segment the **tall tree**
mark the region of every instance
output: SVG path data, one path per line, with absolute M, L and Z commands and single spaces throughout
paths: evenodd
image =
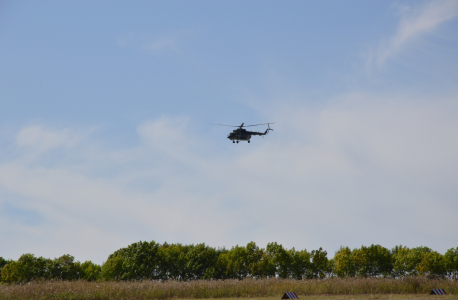
M 169 245 L 164 244 L 161 249 L 163 259 L 161 267 L 160 266 L 161 273 L 160 277 L 164 279 L 186 280 L 191 277 L 187 267 L 188 257 L 189 250 L 194 246 L 190 245 L 175 244 Z
M 386 277 L 390 275 L 393 269 L 391 253 L 388 249 L 381 246 L 372 244 L 371 246 L 367 247 L 362 245 L 360 249 L 354 249 L 351 256 L 352 260 L 355 270 L 356 275 L 363 277 L 376 277 L 382 275 Z
M 140 241 L 132 244 L 127 247 L 119 249 L 109 256 L 107 261 L 102 268 L 103 276 L 114 276 L 118 279 L 127 280 L 158 279 L 162 279 L 162 273 L 161 266 L 164 266 L 162 252 L 160 249 L 160 245 L 154 241 L 148 242 L 144 242 Z M 109 261 L 109 264 L 104 272 L 104 267 Z
M 423 253 L 422 257 L 420 262 L 416 268 L 418 275 L 425 275 L 437 277 L 444 277 L 446 274 L 446 263 L 443 255 L 435 251 L 427 252 Z
M 53 279 L 68 280 L 74 280 L 79 279 L 80 275 L 81 268 L 79 263 L 75 263 L 74 257 L 68 254 L 62 256 L 53 260 L 50 269 L 51 276 Z
M 245 247 L 236 245 L 236 246 L 231 248 L 228 252 L 224 254 L 222 259 L 226 264 L 226 272 L 225 277 L 228 278 L 243 279 L 247 277 L 249 273 L 249 268 L 248 253 Z
M 267 255 L 271 258 L 271 262 L 275 270 L 275 274 L 281 278 L 289 278 L 291 271 L 290 272 L 291 266 L 291 256 L 289 252 L 280 244 L 274 242 L 268 244 L 266 248 Z
M 406 247 L 398 246 L 392 250 L 394 262 L 393 267 L 393 273 L 395 277 L 403 276 L 416 276 L 425 272 L 425 267 L 420 266 L 420 264 L 424 258 L 426 254 L 433 252 L 430 248 L 422 246 L 410 249 Z
M 312 258 L 311 266 L 311 272 L 308 273 L 311 274 L 307 277 L 309 278 L 325 278 L 327 274 L 331 272 L 329 265 L 329 261 L 327 257 L 327 252 L 325 251 L 320 247 L 318 250 L 313 250 L 311 253 L 311 260 Z
M 187 269 L 189 273 L 189 279 L 203 279 L 205 276 L 207 269 L 208 269 L 215 265 L 218 258 L 218 254 L 215 248 L 210 247 L 203 244 L 199 244 L 190 248 L 186 256 L 187 260 Z
M 46 259 L 42 257 L 36 257 L 32 254 L 24 254 L 16 261 L 12 261 L 8 263 L 4 266 L 2 270 L 1 275 L 2 282 L 27 282 L 37 278 L 51 279 L 53 278 L 50 271 L 52 268 L 52 262 L 50 259 Z
M 452 279 L 458 280 L 458 247 L 454 248 L 451 248 L 447 250 L 444 256 L 446 268 L 447 275 Z
M 310 272 L 311 266 L 310 258 L 311 256 L 309 252 L 305 248 L 304 250 L 296 251 L 294 247 L 288 251 L 289 253 L 290 261 L 289 272 L 288 277 L 300 280 L 307 276 L 307 273 L 314 273 Z
M 98 279 L 100 275 L 101 271 L 101 266 L 96 264 L 91 261 L 86 261 L 80 265 L 81 272 L 80 270 L 81 274 L 79 278 L 89 281 L 94 281 Z
M 341 246 L 341 248 L 336 252 L 334 256 L 335 265 L 335 269 L 334 273 L 338 276 L 341 277 L 350 276 L 348 277 L 353 277 L 356 275 L 356 271 L 352 260 L 352 252 L 349 247 L 345 247 Z
M 122 255 L 118 253 L 118 254 L 114 255 L 114 254 L 110 255 L 107 260 L 102 266 L 101 271 L 100 278 L 106 280 L 119 280 L 124 279 L 122 275 L 126 272 L 125 271 L 123 267 L 124 263 L 124 260 Z

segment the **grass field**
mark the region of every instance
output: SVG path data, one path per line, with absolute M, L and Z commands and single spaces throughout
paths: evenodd
M 393 299 L 397 300 L 414 299 L 458 299 L 458 281 L 444 280 L 431 280 L 416 277 L 401 280 L 376 278 L 338 278 L 319 280 L 250 279 L 244 280 L 207 281 L 203 280 L 185 282 L 175 281 L 156 281 L 114 282 L 62 281 L 51 282 L 47 281 L 22 284 L 0 285 L 0 300 L 13 299 L 53 299 L 58 300 L 69 299 L 100 300 L 111 299 L 115 300 L 166 299 L 201 299 L 206 298 L 233 299 L 279 300 L 285 291 L 295 291 L 301 299 Z M 428 296 L 432 288 L 444 288 L 449 295 L 445 296 Z
M 412 300 L 417 299 L 424 300 L 445 300 L 458 299 L 458 295 L 452 295 L 442 296 L 438 299 L 437 296 L 417 294 L 393 295 L 395 294 L 372 294 L 370 295 L 312 295 L 300 296 L 299 300 L 349 300 L 391 300 Z M 270 297 L 252 298 L 223 298 L 217 300 L 234 300 L 238 299 L 249 300 L 281 300 L 281 295 L 277 296 Z M 185 299 L 188 300 L 195 300 L 193 299 Z
M 299 300 L 363 300 L 402 300 L 412 300 L 417 299 L 422 300 L 445 300 L 458 299 L 458 295 L 452 295 L 442 296 L 438 299 L 437 296 L 430 295 L 414 294 L 406 294 L 402 295 L 390 294 L 371 294 L 369 295 L 312 295 L 300 296 Z M 281 294 L 276 296 L 255 298 L 223 298 L 217 300 L 235 300 L 239 299 L 248 300 L 281 300 Z M 185 299 L 188 300 L 198 300 L 196 299 Z

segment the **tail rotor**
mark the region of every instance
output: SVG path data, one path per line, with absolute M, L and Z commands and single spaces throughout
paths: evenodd
M 275 124 L 275 122 L 273 123 L 267 123 L 268 126 L 267 133 L 270 131 L 272 131 L 274 130 L 270 128 L 270 124 Z

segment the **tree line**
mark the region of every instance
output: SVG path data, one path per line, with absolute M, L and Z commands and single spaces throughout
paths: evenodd
M 458 247 L 450 249 L 443 255 L 427 247 L 410 248 L 403 246 L 397 246 L 390 250 L 379 245 L 364 246 L 352 250 L 347 247 L 342 247 L 337 251 L 332 259 L 328 259 L 327 252 L 320 248 L 309 252 L 305 250 L 287 249 L 275 242 L 268 244 L 266 248 L 260 248 L 253 241 L 244 246 L 235 246 L 230 249 L 210 247 L 204 244 L 190 245 L 174 244 L 140 241 L 113 252 L 101 266 L 89 261 L 82 263 L 75 261 L 73 256 L 67 254 L 55 259 L 36 257 L 32 254 L 24 254 L 16 261 L 0 258 L 0 278 L 3 283 L 24 282 L 40 279 L 47 280 L 76 280 L 81 279 L 90 281 L 97 280 L 179 280 L 267 278 L 277 277 L 288 279 L 321 279 L 329 277 L 381 277 L 400 278 L 408 276 L 426 276 L 440 278 L 458 279 Z

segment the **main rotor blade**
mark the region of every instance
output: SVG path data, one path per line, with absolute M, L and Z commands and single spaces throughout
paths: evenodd
M 261 124 L 247 125 L 243 125 L 245 123 L 242 123 L 242 125 L 234 126 L 234 125 L 219 124 L 207 123 L 210 125 L 229 126 L 227 127 L 248 127 L 264 125 L 275 124 L 275 122 L 271 123 L 265 123 Z
M 229 125 L 221 124 L 217 124 L 207 123 L 210 125 L 217 125 L 221 126 L 236 127 L 240 127 L 240 125 L 238 126 Z
M 242 126 L 244 127 L 249 127 L 262 125 L 275 124 L 275 122 L 271 123 L 265 123 L 261 124 L 247 125 Z

